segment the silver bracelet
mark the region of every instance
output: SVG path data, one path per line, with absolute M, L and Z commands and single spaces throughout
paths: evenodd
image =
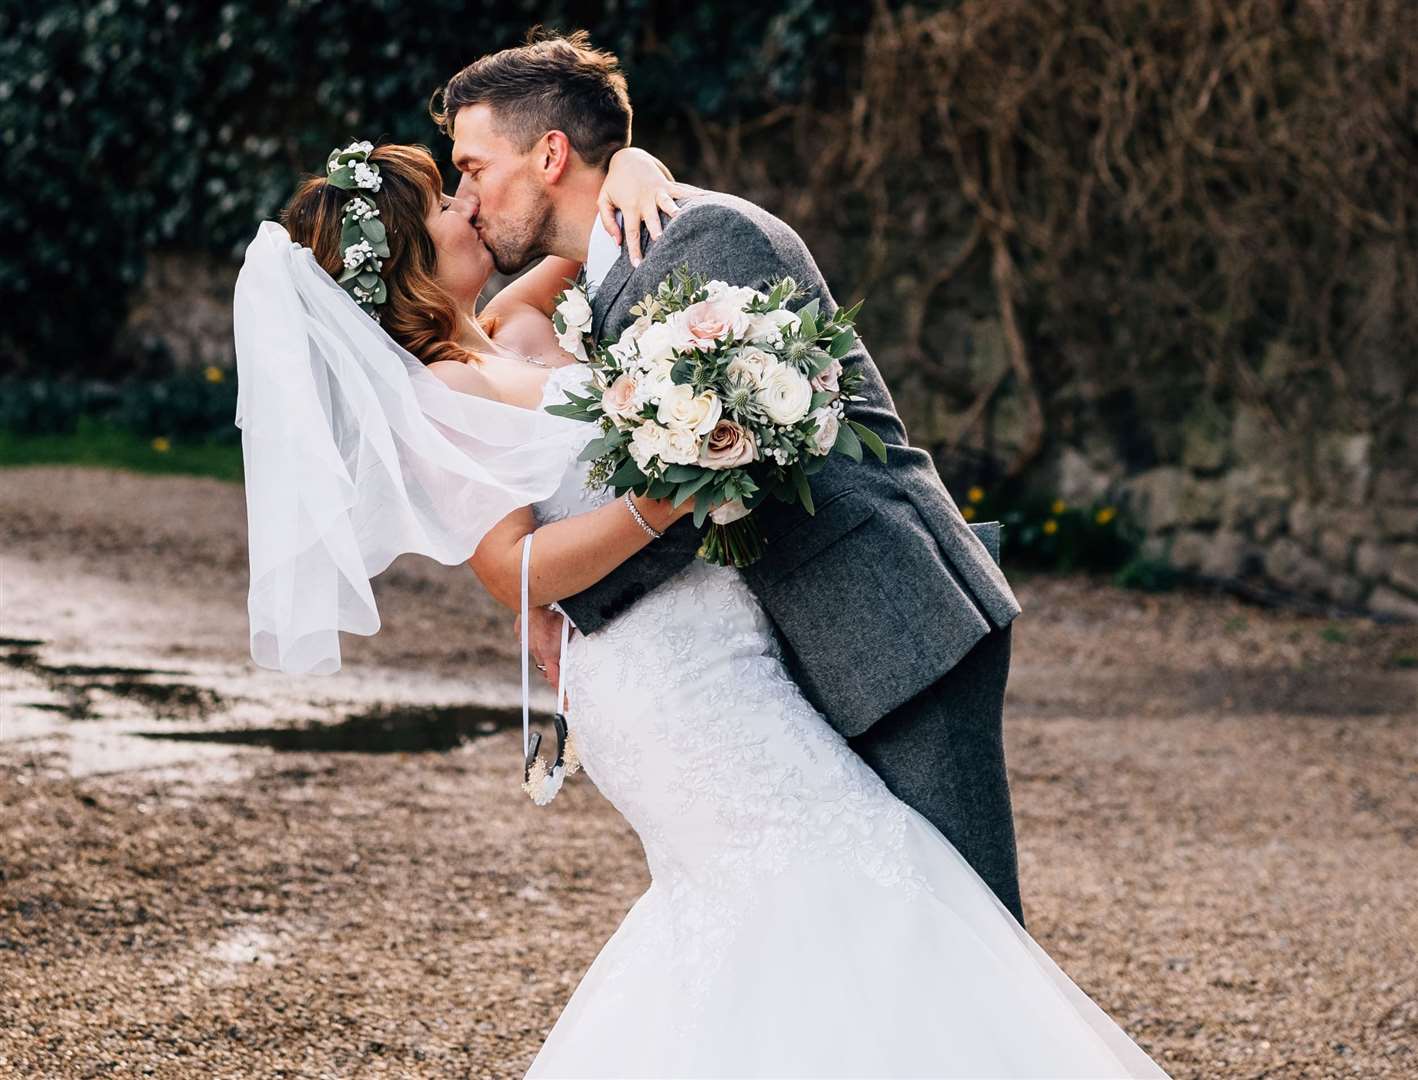
M 657 530 L 646 521 L 634 503 L 631 492 L 627 491 L 622 498 L 637 524 L 653 539 L 660 539 L 664 534 Z

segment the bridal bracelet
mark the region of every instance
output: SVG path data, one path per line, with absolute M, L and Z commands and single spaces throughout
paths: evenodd
M 635 505 L 632 496 L 632 492 L 628 491 L 621 497 L 637 524 L 653 539 L 660 539 L 664 535 L 648 523 Z

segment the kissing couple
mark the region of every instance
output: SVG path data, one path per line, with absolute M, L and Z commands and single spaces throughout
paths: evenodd
M 804 241 L 774 215 L 737 196 L 678 185 L 654 158 L 630 147 L 632 109 L 619 62 L 580 34 L 545 37 L 481 58 L 453 76 L 434 100 L 461 183 L 446 195 L 435 160 L 422 147 L 358 143 L 339 149 L 250 244 L 236 290 L 235 325 L 250 537 L 252 658 L 281 671 L 337 671 L 340 631 L 372 634 L 380 627 L 370 580 L 406 551 L 471 567 L 492 596 L 519 614 L 525 646 L 557 690 L 571 744 L 558 740 L 557 779 L 579 764 L 642 840 L 652 880 L 583 976 L 528 1070 L 528 1077 L 1138 1077 L 1165 1075 L 1050 959 L 1023 928 L 1000 724 L 1012 620 L 1021 610 L 991 551 L 998 534 L 965 522 L 926 453 L 911 446 L 880 375 L 859 339 L 813 387 L 851 381 L 847 414 L 881 441 L 884 456 L 831 454 L 812 472 L 808 506 L 766 499 L 751 509 L 763 539 L 761 558 L 740 567 L 700 558 L 703 505 L 629 490 L 616 499 L 585 453 L 598 428 L 546 409 L 593 395 L 597 376 L 577 333 L 595 342 L 654 326 L 663 284 L 694 275 L 693 299 L 734 300 L 744 322 L 721 336 L 733 349 L 755 340 L 767 284 L 789 278 L 822 319 L 838 309 Z M 666 376 L 630 407 L 658 417 L 690 367 L 666 363 Z M 474 313 L 492 269 L 519 277 Z M 734 460 L 765 467 L 748 444 Z

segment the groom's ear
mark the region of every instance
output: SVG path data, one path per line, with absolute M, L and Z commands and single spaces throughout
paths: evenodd
M 542 138 L 540 166 L 544 181 L 549 185 L 559 183 L 571 168 L 573 151 L 568 138 L 565 133 L 559 130 L 553 130 L 546 133 Z

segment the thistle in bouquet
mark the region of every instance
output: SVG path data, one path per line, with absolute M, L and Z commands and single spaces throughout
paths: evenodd
M 593 342 L 583 295 L 574 287 L 558 297 L 556 321 L 563 348 L 585 357 L 594 375 L 588 396 L 569 394 L 567 403 L 548 407 L 548 412 L 597 424 L 601 432 L 583 451 L 582 460 L 592 461 L 587 485 L 671 500 L 676 507 L 693 498 L 695 527 L 707 526 L 698 555 L 712 563 L 744 567 L 763 555 L 763 539 L 751 512 L 768 497 L 799 503 L 808 514 L 815 513 L 809 480 L 835 451 L 861 461 L 863 444 L 885 462 L 886 448 L 875 432 L 847 415 L 863 375 L 840 362 L 858 341 L 854 321 L 860 304 L 824 317 L 816 300 L 794 307 L 804 294 L 789 276 L 759 290 L 706 279 L 681 266 L 631 310 L 636 319 L 613 341 Z

